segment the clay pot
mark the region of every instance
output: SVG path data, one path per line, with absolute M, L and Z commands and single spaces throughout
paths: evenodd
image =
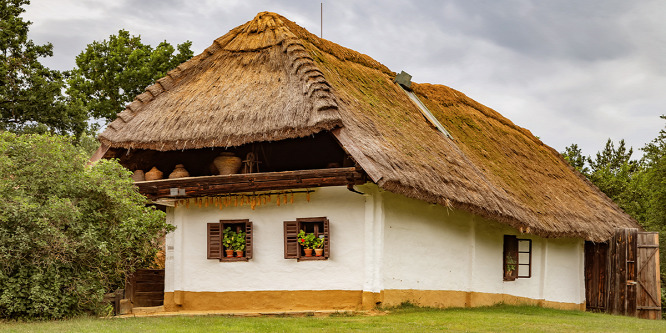
M 323 249 L 321 248 L 316 248 L 315 250 L 314 248 L 315 254 L 315 256 L 320 257 L 323 255 Z
M 233 257 L 234 250 L 225 250 L 226 254 L 226 257 Z
M 241 158 L 234 156 L 234 153 L 228 152 L 222 152 L 213 162 L 218 170 L 218 175 L 223 175 L 236 174 L 240 168 L 242 163 Z
M 306 249 L 308 248 L 304 249 L 305 255 L 305 257 L 312 257 L 312 255 L 313 249 Z
M 236 253 L 236 257 L 243 257 L 243 251 L 239 250 L 237 250 Z
M 164 173 L 155 167 L 154 166 L 151 170 L 146 173 L 145 174 L 145 180 L 148 181 L 157 180 L 162 179 Z
M 175 168 L 168 178 L 171 179 L 178 178 L 189 177 L 189 172 L 185 169 L 183 164 L 179 164 L 175 166 Z
M 134 182 L 143 181 L 145 181 L 145 175 L 143 170 L 135 170 L 131 178 Z

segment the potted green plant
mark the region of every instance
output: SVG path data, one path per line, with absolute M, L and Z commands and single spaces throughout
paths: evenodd
M 246 233 L 242 231 L 238 231 L 235 238 L 232 246 L 236 253 L 236 257 L 243 257 L 244 252 L 246 244 Z
M 303 247 L 304 251 L 306 257 L 312 257 L 312 253 L 314 248 L 313 244 L 314 244 L 316 238 L 314 234 L 315 233 L 305 233 L 304 230 L 300 230 L 297 236 L 298 236 L 298 240 L 299 244 Z
M 228 227 L 224 229 L 223 233 L 223 237 L 222 244 L 225 250 L 226 256 L 227 257 L 233 257 L 233 251 L 234 253 L 233 247 L 236 236 L 236 232 L 232 231 L 230 227 Z
M 319 235 L 319 237 L 316 237 L 314 240 L 312 244 L 313 248 L 314 248 L 315 256 L 320 257 L 323 255 L 323 248 L 322 248 L 324 244 L 324 235 Z
M 516 265 L 517 263 L 514 257 L 511 253 L 507 253 L 505 260 L 505 280 L 509 280 L 511 281 L 515 279 L 513 275 L 515 275 L 513 273 L 516 269 Z

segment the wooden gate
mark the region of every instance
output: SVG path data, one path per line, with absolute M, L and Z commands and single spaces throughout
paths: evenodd
M 618 229 L 609 242 L 609 257 L 607 269 L 609 273 L 608 284 L 608 295 L 606 305 L 606 312 L 613 314 L 636 316 L 636 275 L 637 229 Z
M 163 305 L 164 295 L 164 269 L 137 269 L 133 275 L 129 277 L 126 283 L 126 297 L 130 299 L 134 307 L 150 307 Z
M 638 259 L 637 270 L 637 309 L 639 318 L 654 319 L 661 319 L 661 297 L 660 280 L 659 257 L 659 244 L 658 233 L 654 232 L 639 232 L 638 236 L 637 255 Z
M 613 237 L 606 243 L 597 244 L 589 242 L 585 243 L 585 269 L 586 307 L 590 310 L 650 319 L 661 319 L 661 295 L 659 267 L 658 234 L 654 232 L 640 232 L 636 229 L 617 229 Z

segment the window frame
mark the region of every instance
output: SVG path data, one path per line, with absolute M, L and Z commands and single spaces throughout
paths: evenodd
M 325 217 L 311 217 L 307 218 L 297 218 L 296 221 L 283 221 L 284 231 L 284 259 L 297 259 L 297 261 L 324 260 L 328 260 L 330 256 L 330 221 Z M 316 223 L 314 229 L 315 235 L 319 237 L 318 233 L 323 234 L 324 238 L 323 253 L 321 257 L 314 256 L 310 257 L 304 256 L 302 245 L 298 241 L 297 233 L 301 230 L 305 230 L 304 224 L 313 224 Z M 319 230 L 318 225 L 321 222 L 323 230 Z
M 253 255 L 253 223 L 248 219 L 235 219 L 233 220 L 219 220 L 219 222 L 211 223 L 207 223 L 207 259 L 217 259 L 221 262 L 226 262 L 249 261 Z M 237 230 L 239 229 L 246 233 L 244 256 L 240 257 L 225 257 L 225 249 L 222 243 L 224 229 L 231 225 L 236 225 Z M 244 227 L 238 227 L 241 223 Z
M 503 254 L 503 281 L 513 281 L 519 278 L 531 278 L 532 276 L 531 272 L 532 260 L 532 240 L 519 238 L 513 235 L 504 235 Z M 507 269 L 507 259 L 511 255 L 515 260 L 515 270 L 511 271 L 511 274 Z M 519 275 L 521 265 L 522 267 L 527 266 L 527 275 Z M 527 251 L 521 251 L 521 243 L 527 244 Z M 527 254 L 527 262 L 521 260 L 521 254 Z

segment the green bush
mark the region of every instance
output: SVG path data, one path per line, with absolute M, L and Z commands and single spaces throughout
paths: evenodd
M 0 132 L 0 318 L 63 318 L 85 313 L 99 313 L 103 294 L 123 285 L 125 276 L 137 267 L 148 265 L 154 258 L 157 249 L 156 240 L 171 229 L 165 222 L 164 213 L 146 205 L 146 199 L 138 193 L 129 177 L 130 173 L 115 161 L 103 160 L 87 167 L 88 156 L 68 138 L 46 135 L 22 135 Z

